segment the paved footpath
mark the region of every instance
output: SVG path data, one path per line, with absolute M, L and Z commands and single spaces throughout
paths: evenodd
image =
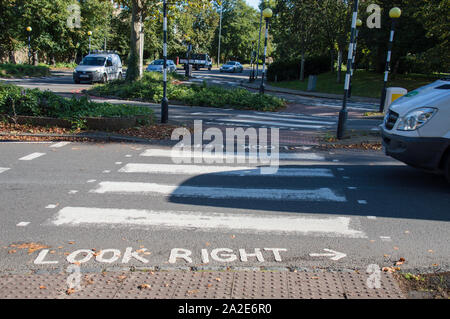
M 401 299 L 405 297 L 390 274 L 386 273 L 381 274 L 378 287 L 370 274 L 362 274 L 354 272 L 305 272 L 241 271 L 176 271 L 150 271 L 82 273 L 77 276 L 77 272 L 41 275 L 0 275 L 0 299 L 17 299 L 21 298 L 40 299 L 98 299 L 241 299 Z M 79 286 L 74 284 L 79 279 Z

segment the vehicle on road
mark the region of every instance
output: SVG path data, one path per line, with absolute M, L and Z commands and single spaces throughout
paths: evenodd
M 445 174 L 450 184 L 450 77 L 430 84 L 415 90 L 395 101 L 389 108 L 386 114 L 384 122 L 381 126 L 381 130 L 385 152 L 388 155 L 414 167 L 440 172 Z
M 221 69 L 220 67 L 220 72 L 227 72 L 238 73 L 236 72 L 242 73 L 244 68 L 243 67 L 239 62 L 235 61 L 228 61 L 226 64 L 222 65 Z
M 147 72 L 158 72 L 162 73 L 163 71 L 164 60 L 163 59 L 159 59 L 151 62 L 146 69 Z M 169 73 L 172 72 L 176 72 L 177 69 L 175 64 L 173 60 L 167 60 L 167 69 Z
M 187 68 L 187 65 L 192 65 L 195 70 L 199 70 L 202 68 L 206 68 L 209 70 L 213 69 L 212 68 L 212 63 L 211 59 L 208 54 L 191 54 L 193 55 L 188 58 L 186 58 L 180 59 L 180 63 L 183 64 L 185 69 Z
M 121 59 L 117 54 L 106 52 L 97 52 L 86 56 L 82 61 L 75 69 L 73 73 L 73 79 L 76 84 L 83 82 L 99 82 L 106 83 L 111 80 L 122 79 L 123 72 Z

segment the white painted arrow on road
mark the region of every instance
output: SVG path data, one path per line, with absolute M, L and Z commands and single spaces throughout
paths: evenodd
M 315 254 L 313 253 L 309 255 L 312 257 L 332 257 L 331 260 L 337 261 L 347 256 L 346 254 L 332 250 L 328 249 L 324 249 L 324 251 L 326 251 L 330 253 L 319 254 Z

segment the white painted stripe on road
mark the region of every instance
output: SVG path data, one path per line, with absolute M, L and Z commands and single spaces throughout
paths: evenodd
M 283 122 L 291 122 L 302 123 L 317 124 L 328 125 L 332 125 L 336 124 L 336 122 L 324 121 L 315 120 L 307 119 L 309 120 L 303 119 L 294 119 L 286 118 L 281 119 L 276 119 L 279 120 Z M 237 115 L 237 117 L 243 118 L 258 119 L 273 120 L 271 121 L 272 123 L 275 118 L 271 116 L 273 115 L 265 116 L 243 115 Z
M 0 173 L 2 173 L 10 169 L 11 168 L 6 168 L 0 167 Z
M 65 146 L 71 143 L 72 142 L 58 142 L 60 143 L 53 144 L 48 147 L 52 148 L 60 148 Z
M 19 223 L 15 226 L 21 227 L 25 227 L 31 223 L 29 222 L 21 222 Z
M 184 165 L 158 164 L 152 164 L 130 163 L 121 168 L 118 172 L 129 173 L 143 173 L 166 174 L 182 174 L 189 175 L 212 174 L 234 175 L 253 176 L 262 174 L 260 168 L 248 167 L 216 166 Z M 314 169 L 306 168 L 279 168 L 275 174 L 265 174 L 265 176 L 288 177 L 288 176 L 297 177 L 335 177 L 330 169 L 324 169 L 318 168 Z
M 153 183 L 123 182 L 108 182 L 100 182 L 97 188 L 90 191 L 90 193 L 106 194 L 111 193 L 136 194 L 151 194 L 156 195 L 158 194 L 177 197 L 189 197 L 219 199 L 249 199 L 272 200 L 309 201 L 321 201 L 346 202 L 345 196 L 340 196 L 336 194 L 329 188 L 324 188 L 309 190 L 281 189 L 267 189 L 259 188 L 255 189 L 249 188 L 237 188 L 189 186 L 168 185 Z
M 54 204 L 50 204 L 48 205 L 44 208 L 53 209 L 55 208 L 59 205 Z
M 91 208 L 83 207 L 65 207 L 58 212 L 52 224 L 57 226 L 66 225 L 76 226 L 81 224 L 106 225 L 131 225 L 205 229 L 222 230 L 226 231 L 235 230 L 261 232 L 300 233 L 315 236 L 345 237 L 354 238 L 366 238 L 365 233 L 351 228 L 351 218 L 347 217 L 319 218 L 299 217 L 295 214 L 287 215 L 262 216 L 238 214 L 208 213 L 172 211 L 161 211 L 126 209 Z
M 26 161 L 29 161 L 45 155 L 47 154 L 45 153 L 41 153 L 35 152 L 37 153 L 33 153 L 23 157 L 18 160 Z
M 216 120 L 222 122 L 241 123 L 250 124 L 255 124 L 266 125 L 276 127 L 289 127 L 300 128 L 321 129 L 325 127 L 326 126 L 320 125 L 308 125 L 283 123 L 279 122 L 271 121 L 264 121 L 237 119 L 218 119 Z
M 174 149 L 173 154 L 171 149 L 148 149 L 139 156 L 150 157 L 158 157 L 191 158 L 218 159 L 225 159 L 231 157 L 236 159 L 251 158 L 257 157 L 250 153 L 220 153 L 216 154 L 209 152 L 203 153 L 199 151 L 190 152 L 185 150 L 185 152 Z M 279 153 L 279 160 L 315 160 L 322 161 L 326 159 L 324 157 L 315 153 Z

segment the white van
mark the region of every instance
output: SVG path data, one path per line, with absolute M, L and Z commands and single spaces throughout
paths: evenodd
M 94 53 L 86 56 L 82 61 L 75 69 L 73 73 L 73 79 L 76 84 L 79 84 L 81 82 L 100 82 L 105 83 L 111 80 L 122 79 L 122 63 L 120 58 L 117 54 L 113 53 Z
M 430 84 L 413 91 L 395 101 L 389 108 L 385 117 L 384 123 L 380 126 L 383 140 L 383 144 L 386 154 L 413 167 L 442 172 L 450 183 L 450 77 Z

